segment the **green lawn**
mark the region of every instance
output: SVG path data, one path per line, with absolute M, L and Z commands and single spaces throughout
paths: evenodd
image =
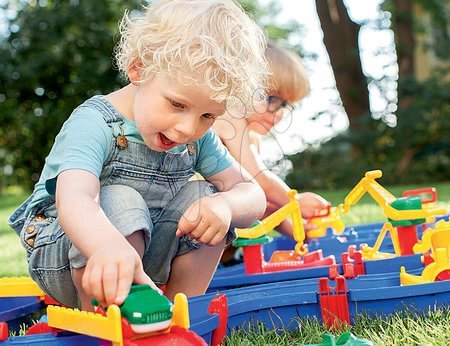
M 0 196 L 0 277 L 7 276 L 19 276 L 28 275 L 25 251 L 21 245 L 17 235 L 7 224 L 7 219 L 18 205 L 27 198 L 28 194 L 16 189 Z
M 354 326 L 349 326 L 337 331 L 331 331 L 323 327 L 317 320 L 303 319 L 297 321 L 298 328 L 295 332 L 287 333 L 282 330 L 275 331 L 266 329 L 261 325 L 254 327 L 248 332 L 239 331 L 233 332 L 226 342 L 226 346 L 244 346 L 257 345 L 263 346 L 268 345 L 285 346 L 311 344 L 320 344 L 322 333 L 331 333 L 337 337 L 347 330 L 357 337 L 372 341 L 374 345 L 396 345 L 400 346 L 411 345 L 434 345 L 439 346 L 450 345 L 450 307 L 442 310 L 425 313 L 420 315 L 409 312 L 403 312 L 390 316 L 383 320 L 379 318 L 369 318 L 365 316 L 360 316 Z
M 450 309 L 440 310 L 421 315 L 410 313 L 402 313 L 392 316 L 386 320 L 361 317 L 355 326 L 346 328 L 359 337 L 372 340 L 376 345 L 450 345 Z M 18 237 L 6 224 L 7 216 L 29 195 L 17 189 L 11 189 L 5 194 L 0 196 L 0 276 L 13 276 L 28 275 L 24 251 L 20 244 Z M 320 343 L 322 333 L 329 332 L 315 320 L 298 320 L 299 329 L 293 333 L 277 332 L 265 330 L 263 326 L 256 326 L 248 334 L 240 331 L 234 333 L 226 341 L 226 345 L 301 345 L 305 343 Z M 348 214 L 344 216 L 344 222 L 348 225 L 361 224 L 385 220 L 379 207 L 369 196 L 364 196 L 358 204 L 352 208 Z M 440 183 L 427 186 L 408 186 L 386 187 L 393 194 L 399 197 L 404 190 L 433 186 L 437 188 L 440 205 L 450 208 L 450 183 Z M 350 189 L 343 189 L 332 191 L 315 191 L 329 200 L 335 206 L 342 202 Z M 335 335 L 339 335 L 344 331 L 334 332 Z

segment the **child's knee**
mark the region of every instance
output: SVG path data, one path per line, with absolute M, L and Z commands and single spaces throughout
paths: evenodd
M 190 181 L 185 185 L 183 187 L 179 192 L 176 198 L 179 204 L 186 207 L 185 209 L 191 204 L 195 201 L 205 197 L 209 197 L 213 195 L 218 192 L 217 188 L 212 184 L 204 180 L 198 180 L 194 181 Z
M 144 199 L 139 192 L 132 188 L 128 186 L 124 185 L 109 185 L 101 187 L 100 192 L 100 204 L 103 210 L 108 217 L 119 213 L 126 210 L 135 209 L 148 210 Z
M 31 278 L 37 283 L 43 291 L 53 299 L 66 306 L 70 307 L 79 308 L 80 306 L 78 298 L 77 290 L 72 278 L 70 265 L 68 262 L 60 268 L 50 267 L 38 267 L 33 259 L 33 253 L 29 263 L 29 270 Z
M 141 227 L 136 225 L 145 225 L 141 220 L 137 220 L 133 223 L 133 218 L 127 218 L 128 222 L 129 220 L 128 226 L 118 226 L 113 221 L 113 224 L 120 232 L 130 243 L 136 250 L 142 258 L 149 246 L 151 237 L 151 232 L 152 226 L 146 225 Z M 85 267 L 87 263 L 88 259 L 83 255 L 79 249 L 72 245 L 70 248 L 68 257 L 70 262 L 71 267 L 77 269 Z M 126 223 L 122 224 L 126 225 Z
M 109 220 L 114 226 L 135 248 L 142 257 L 150 243 L 151 233 L 153 229 L 153 225 L 149 210 L 142 196 L 134 189 L 124 185 L 109 185 L 101 188 L 100 193 L 100 204 L 105 214 Z M 81 253 L 79 249 L 72 245 L 69 251 L 69 260 L 72 268 L 81 268 L 86 266 L 87 258 Z
M 137 231 L 141 231 L 142 237 L 145 244 L 144 250 L 147 248 L 151 238 L 151 233 L 153 229 L 153 222 L 149 210 L 145 201 L 141 194 L 134 189 L 124 185 L 109 185 L 101 188 L 100 193 L 100 204 L 103 211 L 110 221 L 119 231 L 125 237 L 132 237 L 132 240 L 139 236 L 136 235 L 132 236 Z

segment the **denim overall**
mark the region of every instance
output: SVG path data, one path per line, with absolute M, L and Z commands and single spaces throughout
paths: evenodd
M 144 144 L 130 139 L 125 145 L 116 139 L 121 135 L 123 119 L 114 107 L 102 96 L 95 96 L 78 107 L 77 111 L 89 111 L 93 109 L 100 111 L 104 119 L 111 128 L 112 144 L 100 176 L 100 205 L 112 224 L 126 237 L 137 231 L 145 231 L 146 249 L 143 260 L 144 270 L 156 284 L 162 285 L 167 282 L 173 258 L 199 248 L 200 244 L 186 236 L 176 237 L 177 225 L 185 210 L 195 201 L 203 197 L 211 195 L 217 191 L 213 185 L 204 181 L 188 181 L 194 174 L 197 147 L 194 143 L 188 144 L 184 150 L 178 153 L 152 151 Z M 19 235 L 22 245 L 26 248 L 30 275 L 48 295 L 66 306 L 78 307 L 79 303 L 75 287 L 71 275 L 71 268 L 83 268 L 86 264 L 87 260 L 66 236 L 59 223 L 54 196 L 49 197 L 33 208 L 27 217 L 24 212 L 33 195 L 13 213 L 8 221 Z M 235 238 L 234 230 L 229 230 L 227 237 L 227 244 Z

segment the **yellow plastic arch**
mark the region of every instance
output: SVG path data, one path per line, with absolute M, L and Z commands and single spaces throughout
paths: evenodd
M 350 209 L 350 207 L 356 204 L 367 191 L 383 210 L 385 216 L 393 220 L 409 220 L 425 218 L 425 219 L 436 215 L 442 215 L 447 213 L 447 209 L 443 207 L 427 206 L 429 207 L 417 210 L 398 210 L 392 207 L 391 203 L 396 200 L 396 197 L 378 183 L 375 179 L 379 178 L 383 175 L 381 170 L 375 170 L 364 173 L 365 175 L 346 197 L 343 204 L 338 207 L 343 213 L 347 213 Z
M 350 209 L 350 207 L 356 204 L 366 192 L 372 197 L 383 210 L 384 215 L 388 218 L 395 221 L 406 220 L 424 219 L 431 220 L 436 215 L 441 215 L 447 212 L 446 208 L 430 206 L 426 208 L 414 210 L 398 210 L 392 207 L 391 203 L 395 201 L 396 197 L 374 180 L 382 177 L 382 170 L 367 171 L 364 176 L 345 198 L 344 203 L 338 206 L 339 211 L 346 214 Z M 378 251 L 387 232 L 390 231 L 394 248 L 396 254 L 400 254 L 400 246 L 398 238 L 397 230 L 391 223 L 386 222 L 373 247 L 361 247 L 363 258 L 368 260 L 375 259 L 379 259 L 392 257 L 395 256 L 391 254 L 379 253 Z
M 366 260 L 373 260 L 389 258 L 395 257 L 395 254 L 383 253 L 379 252 L 379 248 L 380 248 L 385 236 L 388 231 L 390 231 L 392 240 L 394 247 L 395 252 L 399 254 L 399 247 L 397 235 L 396 231 L 390 222 L 386 222 L 383 226 L 382 230 L 381 230 L 373 247 L 365 246 L 361 246 L 362 258 Z
M 290 217 L 292 221 L 294 239 L 297 243 L 295 247 L 296 253 L 302 256 L 308 251 L 303 248 L 303 244 L 305 237 L 305 233 L 303 225 L 303 221 L 299 204 L 295 197 L 297 194 L 297 190 L 289 190 L 288 195 L 290 201 L 285 205 L 261 221 L 260 224 L 254 227 L 245 229 L 236 229 L 237 236 L 240 238 L 257 238 L 267 234 L 280 224 L 284 220 L 288 217 Z

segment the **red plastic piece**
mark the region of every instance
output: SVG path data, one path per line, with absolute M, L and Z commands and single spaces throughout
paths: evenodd
M 8 338 L 9 333 L 8 328 L 8 324 L 5 322 L 0 322 L 0 341 L 2 342 L 7 340 Z
M 364 260 L 361 252 L 356 252 L 353 257 L 353 263 L 356 270 L 356 274 L 357 276 L 361 275 L 365 275 L 365 269 Z
M 228 306 L 226 296 L 225 294 L 220 294 L 211 300 L 208 310 L 208 314 L 218 314 L 219 320 L 219 326 L 212 332 L 211 345 L 214 346 L 220 346 L 223 340 L 226 335 L 228 320 Z
M 353 245 L 351 251 L 352 252 L 346 252 L 341 255 L 343 269 L 345 278 L 354 278 L 360 275 L 365 275 L 365 267 L 361 252 L 354 250 Z M 350 246 L 349 249 L 350 251 Z
M 323 259 L 323 254 L 321 249 L 308 253 L 302 256 L 297 254 L 294 250 L 286 250 L 274 251 L 269 261 L 269 263 L 273 264 L 278 263 L 285 264 L 283 263 L 293 262 L 297 263 L 301 262 L 305 263 L 314 263 Z
M 319 294 L 322 317 L 322 320 L 325 325 L 330 328 L 337 329 L 341 328 L 344 324 L 350 324 L 350 318 L 347 294 L 346 279 L 341 276 L 336 278 L 336 284 L 334 288 L 330 287 L 328 278 L 323 278 L 319 279 Z
M 339 270 L 339 266 L 336 264 L 334 264 L 329 267 L 329 278 L 333 280 L 340 275 Z
M 437 201 L 437 192 L 436 188 L 432 187 L 430 188 L 425 188 L 412 190 L 408 190 L 403 193 L 402 197 L 415 196 L 416 196 L 420 197 L 422 204 L 432 203 L 433 202 Z M 426 199 L 426 196 L 430 196 L 430 198 Z
M 176 326 L 172 326 L 170 333 L 164 334 L 153 335 L 145 337 L 134 339 L 124 339 L 124 346 L 139 346 L 143 345 L 162 346 L 172 345 L 181 346 L 207 346 L 206 342 L 199 336 L 193 332 L 187 329 Z
M 161 345 L 200 346 L 205 346 L 207 345 L 203 339 L 195 333 L 187 329 L 176 326 L 172 326 L 169 333 L 150 333 L 146 335 L 137 335 L 132 329 L 128 321 L 122 316 L 122 324 L 123 346 L 130 346 L 153 345 Z M 97 307 L 96 313 L 107 315 L 103 308 Z M 100 344 L 102 346 L 110 345 L 110 343 L 102 340 Z
M 348 254 L 349 252 L 350 257 L 354 255 L 353 254 L 357 251 L 356 249 L 356 245 L 349 245 L 347 249 Z
M 270 272 L 276 272 L 288 270 L 308 268 L 323 266 L 327 266 L 335 264 L 335 260 L 334 256 L 323 257 L 322 250 L 317 250 L 312 252 L 308 253 L 302 257 L 300 256 L 293 256 L 293 260 L 289 261 L 276 262 L 272 261 L 272 259 L 268 262 L 263 262 L 262 273 Z M 276 257 L 276 252 L 273 253 L 272 258 Z
M 25 335 L 31 335 L 47 333 L 52 333 L 56 334 L 61 330 L 48 326 L 48 322 L 40 322 L 33 325 L 26 331 Z
M 252 274 L 274 272 L 322 266 L 327 266 L 335 264 L 335 260 L 334 256 L 328 256 L 324 258 L 323 255 L 322 250 L 311 252 L 302 257 L 297 255 L 294 251 L 275 251 L 270 259 L 267 263 L 264 259 L 262 244 L 257 244 L 243 247 L 244 263 L 246 275 Z
M 49 305 L 51 305 L 64 306 L 49 296 L 47 295 L 45 295 L 45 299 L 43 300 L 44 304 Z
M 425 254 L 424 252 L 423 258 L 423 262 L 424 266 L 426 266 L 434 262 L 434 258 L 432 257 L 430 252 L 426 252 Z
M 261 273 L 263 265 L 264 259 L 263 252 L 261 244 L 252 245 L 243 247 L 244 264 L 245 268 L 246 274 L 252 274 Z
M 349 264 L 344 265 L 343 270 L 344 268 L 344 277 L 347 279 L 352 279 L 356 277 L 356 274 L 353 265 L 351 263 L 347 263 Z
M 443 281 L 450 280 L 450 270 L 444 270 L 436 276 L 435 281 Z
M 404 256 L 405 255 L 414 255 L 413 246 L 418 242 L 418 238 L 417 234 L 416 225 L 409 226 L 396 226 L 397 230 L 398 240 L 400 248 L 400 255 Z

